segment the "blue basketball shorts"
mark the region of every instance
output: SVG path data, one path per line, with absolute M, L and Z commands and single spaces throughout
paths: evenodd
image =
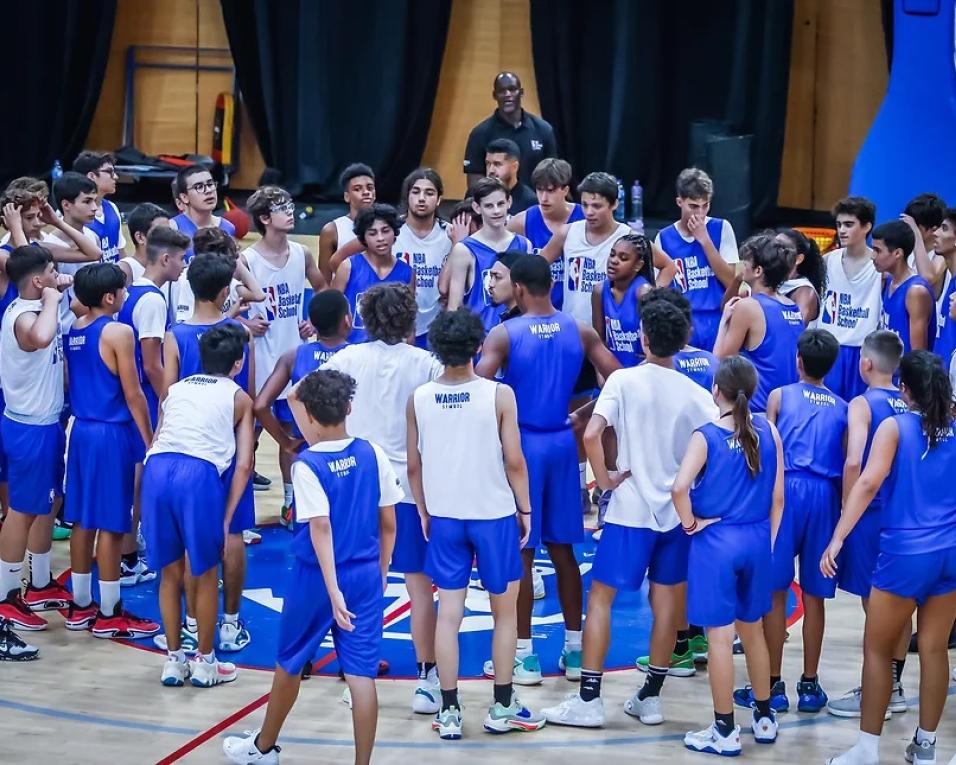
M 872 587 L 901 597 L 914 599 L 918 605 L 922 605 L 928 598 L 947 594 L 956 589 L 956 547 L 925 553 L 898 555 L 884 551 L 880 551 L 872 580 Z
M 432 517 L 430 523 L 430 538 L 428 544 L 425 569 L 436 586 L 443 589 L 461 589 L 468 586 L 473 562 L 477 559 L 477 568 L 483 586 L 490 594 L 499 595 L 504 593 L 510 583 L 521 579 L 523 567 L 519 545 L 520 541 L 518 524 L 514 514 L 502 518 L 481 520 Z
M 421 520 L 415 504 L 402 502 L 395 505 L 396 529 L 396 539 L 392 557 L 391 570 L 402 573 L 421 573 L 425 571 L 426 554 L 428 545 L 421 527 Z
M 603 529 L 601 539 L 593 560 L 591 575 L 593 579 L 618 590 L 633 591 L 640 590 L 646 575 L 650 582 L 662 585 L 676 585 L 687 580 L 690 539 L 679 525 L 666 533 L 644 528 L 629 527 L 608 522 Z
M 62 496 L 65 464 L 65 431 L 59 422 L 42 425 L 24 424 L 3 416 L 0 422 L 0 431 L 8 464 L 9 502 L 12 509 L 31 515 L 46 515 L 50 513 L 56 496 Z
M 866 510 L 845 540 L 837 562 L 837 580 L 839 588 L 852 594 L 865 598 L 869 596 L 874 572 L 879 554 L 880 524 L 880 508 L 877 503 Z
M 584 538 L 584 526 L 581 508 L 577 448 L 572 430 L 568 428 L 556 431 L 541 432 L 522 428 L 520 433 L 522 448 L 528 468 L 531 511 L 531 532 L 527 546 L 533 549 L 543 543 L 568 544 L 581 543 Z
M 143 441 L 132 422 L 114 423 L 74 419 L 68 451 L 66 479 L 66 494 L 70 500 L 65 505 L 64 516 L 67 521 L 77 523 L 84 529 L 124 533 L 131 531 L 137 444 Z

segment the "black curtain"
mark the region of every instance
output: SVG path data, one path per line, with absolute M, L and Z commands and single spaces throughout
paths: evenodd
M 785 124 L 793 0 L 683 0 L 678 2 L 659 0 L 531 0 L 531 25 L 535 71 L 543 115 L 554 125 L 560 153 L 571 161 L 578 178 L 592 170 L 607 170 L 629 182 L 638 177 L 644 186 L 645 214 L 674 215 L 674 179 L 688 161 L 689 123 L 707 118 L 730 122 L 732 132 L 754 134 L 751 159 L 753 214 L 758 219 L 775 209 Z
M 0 150 L 0 182 L 5 183 L 18 175 L 48 175 L 54 162 L 58 158 L 66 170 L 83 147 L 99 97 L 109 52 L 116 11 L 116 0 L 81 2 L 74 0 L 45 0 L 41 2 L 15 2 L 4 5 L 4 34 L 3 51 L 6 77 L 0 78 L 0 101 L 4 106 L 4 127 Z
M 266 163 L 282 172 L 282 183 L 295 194 L 307 190 L 329 198 L 341 199 L 337 178 L 346 163 L 366 161 L 376 172 L 379 198 L 397 199 L 402 177 L 419 164 L 427 138 L 449 23 L 451 0 L 373 0 L 345 2 L 338 0 L 221 0 L 226 28 L 236 66 L 239 87 Z

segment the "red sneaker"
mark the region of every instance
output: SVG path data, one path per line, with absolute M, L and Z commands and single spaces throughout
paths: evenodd
M 38 631 L 46 629 L 48 623 L 43 618 L 35 614 L 24 601 L 19 591 L 15 590 L 8 594 L 6 598 L 0 602 L 0 618 L 8 620 L 16 628 L 26 631 Z
M 64 617 L 66 629 L 73 631 L 86 631 L 92 626 L 99 612 L 99 606 L 94 600 L 86 606 L 80 606 L 71 601 L 66 608 L 60 610 L 60 614 Z
M 47 611 L 65 609 L 72 602 L 72 593 L 52 578 L 45 587 L 35 587 L 31 584 L 27 584 L 23 600 L 32 611 Z
M 125 610 L 119 602 L 116 607 L 112 616 L 108 616 L 98 611 L 91 629 L 94 636 L 100 638 L 139 638 L 151 636 L 159 632 L 160 625 L 152 621 L 131 614 Z

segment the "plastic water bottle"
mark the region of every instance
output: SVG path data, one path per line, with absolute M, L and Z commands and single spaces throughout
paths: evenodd
M 51 172 L 51 177 L 53 181 L 55 181 L 62 177 L 63 173 L 62 165 L 59 159 L 55 159 Z
M 631 205 L 631 218 L 629 224 L 633 230 L 643 233 L 643 190 L 639 180 L 635 179 L 632 185 L 630 193 Z
M 617 182 L 617 206 L 614 212 L 614 219 L 620 222 L 624 222 L 626 217 L 625 206 L 625 191 L 622 181 L 618 177 Z

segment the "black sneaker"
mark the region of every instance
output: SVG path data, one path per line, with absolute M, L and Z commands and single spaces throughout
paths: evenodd
M 26 661 L 37 660 L 39 653 L 38 648 L 28 644 L 17 635 L 6 620 L 0 619 L 0 661 Z
M 263 491 L 268 489 L 272 485 L 272 480 L 254 471 L 252 479 L 253 487 L 254 491 Z

